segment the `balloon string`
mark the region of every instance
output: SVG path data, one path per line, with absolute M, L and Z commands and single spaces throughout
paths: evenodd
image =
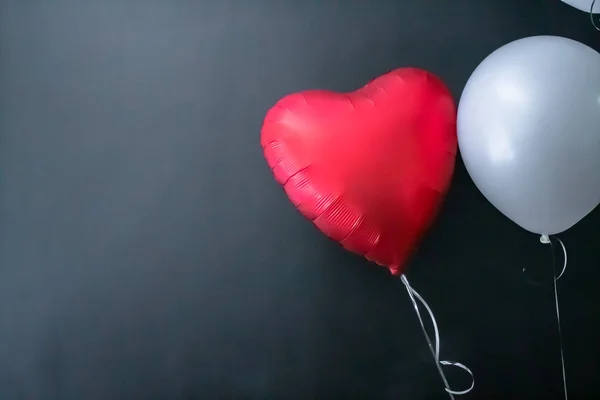
M 566 248 L 562 241 L 558 238 L 554 238 L 559 242 L 563 251 L 564 259 L 563 267 L 559 275 L 556 277 L 556 258 L 554 254 L 554 246 L 550 240 L 547 241 L 551 246 L 552 250 L 553 280 L 554 297 L 555 303 L 557 322 L 557 326 L 559 337 L 560 352 L 563 382 L 564 396 L 565 400 L 568 400 L 568 394 L 566 376 L 565 360 L 563 346 L 563 337 L 561 325 L 559 302 L 558 295 L 557 282 L 563 275 L 567 267 L 567 253 Z
M 420 295 L 417 291 L 413 289 L 408 281 L 407 277 L 403 274 L 401 275 L 401 279 L 406 288 L 420 323 L 423 332 L 435 362 L 437 368 L 445 387 L 445 391 L 449 394 L 450 399 L 454 400 L 454 395 L 463 395 L 469 393 L 474 387 L 475 382 L 473 372 L 467 367 L 461 363 L 450 361 L 440 361 L 439 356 L 440 348 L 439 331 L 435 317 L 430 307 Z M 461 368 L 471 376 L 472 382 L 471 386 L 467 389 L 462 391 L 457 391 L 451 390 L 447 379 L 443 371 L 442 365 Z M 423 305 L 429 314 L 434 330 L 435 341 L 433 343 L 429 336 L 425 327 L 417 302 L 417 300 Z
M 593 0 L 590 7 L 590 13 L 589 11 L 590 17 L 590 19 L 593 26 L 596 30 L 600 31 L 600 27 L 597 24 L 594 17 L 594 8 L 596 0 Z

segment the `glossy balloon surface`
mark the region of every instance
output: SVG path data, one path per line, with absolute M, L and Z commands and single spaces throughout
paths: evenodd
M 471 75 L 460 99 L 457 124 L 460 152 L 470 176 L 485 197 L 505 215 L 526 230 L 541 234 L 556 234 L 570 228 L 595 208 L 600 200 L 600 53 L 574 40 L 552 36 L 536 36 L 518 40 L 501 47 L 486 58 Z

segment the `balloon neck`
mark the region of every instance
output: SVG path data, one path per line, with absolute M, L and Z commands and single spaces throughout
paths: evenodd
M 550 240 L 549 236 L 545 234 L 542 234 L 540 238 L 540 242 L 543 244 L 547 244 L 551 243 Z
M 399 276 L 403 275 L 402 272 L 398 266 L 392 266 L 388 267 L 391 274 L 395 276 Z

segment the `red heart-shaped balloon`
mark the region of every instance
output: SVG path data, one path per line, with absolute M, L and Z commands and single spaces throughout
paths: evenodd
M 283 98 L 267 113 L 261 132 L 261 143 L 268 163 L 277 181 L 282 184 L 292 203 L 324 233 L 348 249 L 390 269 L 395 274 L 401 273 L 408 259 L 433 221 L 450 184 L 457 150 L 456 121 L 456 107 L 450 92 L 441 80 L 429 72 L 413 68 L 401 68 L 385 74 L 353 93 L 339 93 L 315 90 L 292 94 Z

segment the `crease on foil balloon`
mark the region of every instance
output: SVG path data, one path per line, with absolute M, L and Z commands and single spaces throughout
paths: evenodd
M 424 299 L 420 296 L 418 292 L 412 288 L 406 276 L 401 274 L 401 279 L 406 288 L 421 326 L 424 335 L 435 362 L 446 391 L 451 399 L 454 399 L 454 395 L 463 395 L 468 393 L 474 388 L 475 382 L 474 375 L 471 370 L 462 363 L 450 361 L 440 360 L 440 344 L 439 331 L 435 317 L 431 309 Z M 441 366 L 451 366 L 459 368 L 467 372 L 470 376 L 472 381 L 471 385 L 467 390 L 457 391 L 451 389 L 447 379 Z M 432 341 L 425 327 L 424 322 L 418 307 L 417 300 L 422 304 L 429 314 L 434 330 L 434 340 Z
M 556 264 L 556 258 L 552 241 L 552 237 L 543 234 L 540 238 L 540 242 L 543 244 L 549 244 L 551 249 L 552 255 L 553 288 L 555 306 L 557 323 L 557 329 L 559 337 L 559 342 L 561 362 L 564 396 L 565 400 L 568 400 L 568 394 L 566 374 L 562 328 L 560 314 L 559 299 L 558 294 L 557 281 L 562 277 L 566 270 L 568 260 L 566 248 L 564 244 L 559 238 L 555 237 L 553 238 L 560 244 L 563 254 L 564 263 L 561 271 L 557 277 Z M 526 268 L 523 268 L 523 273 L 526 273 Z M 534 284 L 538 284 L 537 282 L 533 282 Z

